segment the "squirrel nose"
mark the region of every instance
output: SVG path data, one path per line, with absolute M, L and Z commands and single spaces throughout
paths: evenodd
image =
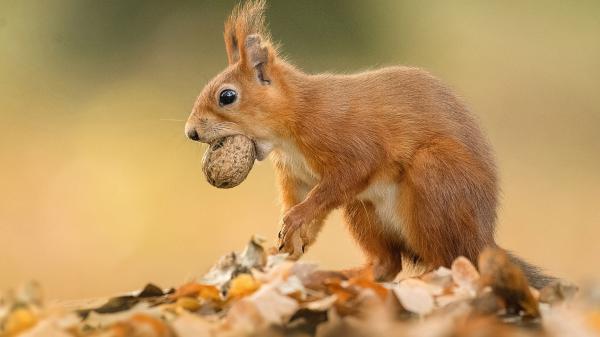
M 188 138 L 194 141 L 200 141 L 200 138 L 198 133 L 195 128 L 188 128 L 190 129 L 186 130 L 186 134 Z

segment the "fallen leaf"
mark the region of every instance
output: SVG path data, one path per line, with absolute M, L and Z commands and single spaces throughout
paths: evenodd
M 409 311 L 419 315 L 426 315 L 432 312 L 434 308 L 434 300 L 427 288 L 427 284 L 422 284 L 418 282 L 413 282 L 414 280 L 409 279 L 403 281 L 392 289 L 395 294 L 404 308 Z
M 42 321 L 26 332 L 19 335 L 21 337 L 72 337 L 72 335 L 66 332 L 59 327 L 53 319 L 47 319 Z
M 304 304 L 303 303 L 303 308 L 314 311 L 326 311 L 330 309 L 338 299 L 336 295 L 331 295 L 326 297 L 319 300 L 308 302 Z
M 210 300 L 218 302 L 222 300 L 221 295 L 216 286 L 192 282 L 183 285 L 174 292 L 170 297 L 175 300 L 182 297 L 199 297 L 205 300 Z
M 263 244 L 265 241 L 265 239 L 261 237 L 254 235 L 244 250 L 240 255 L 239 260 L 240 265 L 248 270 L 255 268 L 260 268 L 264 267 L 267 261 L 266 253 Z
M 441 267 L 434 271 L 427 273 L 420 277 L 420 279 L 429 285 L 433 291 L 433 294 L 437 296 L 441 295 L 445 293 L 450 293 L 451 289 L 454 285 L 452 274 L 452 272 L 449 268 Z
M 177 317 L 171 324 L 174 332 L 176 336 L 181 337 L 207 337 L 212 336 L 213 324 L 205 320 L 198 316 L 190 314 L 182 314 Z
M 238 273 L 239 268 L 238 255 L 234 252 L 232 252 L 220 258 L 218 262 L 201 278 L 200 283 L 217 287 L 221 292 L 225 291 L 233 277 Z
M 353 277 L 348 280 L 348 285 L 354 286 L 365 289 L 371 289 L 381 300 L 385 300 L 389 292 L 389 290 L 380 284 L 375 281 L 372 272 L 371 268 L 365 268 L 363 272 L 359 273 Z
M 247 299 L 255 304 L 265 321 L 269 323 L 281 324 L 291 317 L 291 316 L 299 307 L 298 302 L 286 296 L 280 294 L 276 288 L 272 287 L 263 287 Z
M 278 290 L 281 294 L 289 296 L 294 298 L 298 300 L 305 300 L 307 295 L 306 290 L 299 277 L 295 275 L 290 275 L 286 280 L 279 282 L 276 286 Z
M 176 337 L 166 323 L 159 319 L 140 313 L 134 315 L 127 320 L 118 322 L 109 327 L 106 332 L 106 336 L 115 337 Z
M 3 326 L 4 332 L 9 336 L 13 336 L 33 327 L 37 323 L 38 319 L 34 313 L 29 309 L 25 307 L 21 307 L 13 310 L 9 313 L 5 319 Z
M 454 260 L 451 267 L 452 277 L 453 281 L 460 287 L 467 289 L 471 289 L 475 292 L 477 285 L 477 283 L 480 277 L 479 273 L 473 264 L 465 257 L 461 256 Z
M 337 300 L 336 304 L 337 303 L 342 304 L 342 305 L 348 302 L 352 299 L 356 297 L 358 293 L 354 290 L 343 285 L 343 280 L 337 279 L 335 278 L 325 279 L 325 284 L 328 290 L 328 292 L 336 296 Z
M 241 274 L 234 278 L 231 282 L 230 287 L 228 293 L 228 300 L 236 300 L 251 294 L 257 290 L 261 285 L 256 281 L 252 275 L 248 274 Z
M 193 312 L 198 310 L 200 307 L 200 303 L 196 298 L 190 297 L 181 297 L 177 299 L 176 304 L 177 306 L 189 311 Z
M 165 295 L 165 292 L 159 287 L 151 283 L 149 283 L 144 287 L 142 291 L 140 291 L 137 295 L 138 298 L 144 298 L 159 297 Z

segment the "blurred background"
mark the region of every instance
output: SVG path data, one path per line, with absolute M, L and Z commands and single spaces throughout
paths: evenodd
M 0 13 L 0 290 L 30 279 L 40 280 L 51 299 L 105 296 L 138 288 L 150 280 L 167 288 L 203 274 L 219 256 L 242 247 L 254 232 L 273 242 L 278 230 L 279 212 L 277 190 L 270 162 L 258 163 L 241 187 L 221 191 L 206 184 L 201 169 L 201 157 L 205 147 L 184 139 L 183 124 L 202 85 L 226 66 L 221 27 L 235 1 L 89 0 L 1 0 Z M 272 1 L 268 16 L 272 32 L 289 59 L 308 72 L 350 72 L 382 65 L 407 64 L 426 68 L 449 83 L 467 101 L 485 129 L 496 152 L 503 190 L 498 225 L 498 242 L 555 274 L 581 283 L 599 278 L 600 228 L 600 1 L 398 1 L 394 0 Z M 362 264 L 362 257 L 336 212 L 306 259 L 332 269 Z

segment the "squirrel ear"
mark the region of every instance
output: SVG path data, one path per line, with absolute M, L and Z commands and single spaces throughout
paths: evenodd
M 240 59 L 239 43 L 235 33 L 232 29 L 226 29 L 224 36 L 225 43 L 227 54 L 228 62 L 230 65 L 235 63 Z
M 250 70 L 254 72 L 261 84 L 266 85 L 271 83 L 270 78 L 268 74 L 270 54 L 270 47 L 266 44 L 262 43 L 262 38 L 257 34 L 253 34 L 246 37 L 245 44 L 245 62 Z

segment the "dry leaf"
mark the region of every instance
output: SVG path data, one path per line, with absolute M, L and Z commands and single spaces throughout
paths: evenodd
M 337 300 L 338 299 L 336 295 L 331 295 L 326 297 L 319 300 L 308 302 L 303 305 L 303 309 L 304 308 L 314 311 L 326 311 L 332 308 L 334 304 Z
M 327 285 L 328 292 L 336 296 L 338 300 L 337 303 L 341 304 L 345 304 L 357 296 L 357 292 L 354 290 L 343 285 L 343 280 L 338 279 L 334 278 L 330 278 L 325 281 L 326 287 Z
M 449 268 L 441 267 L 434 271 L 424 274 L 420 279 L 432 287 L 431 289 L 434 290 L 434 295 L 438 296 L 449 292 L 452 287 L 454 287 L 452 272 Z
M 118 322 L 110 327 L 107 332 L 107 335 L 113 337 L 175 337 L 169 326 L 161 320 L 145 314 L 138 313 L 134 315 L 129 319 L 125 321 Z
M 261 286 L 251 275 L 247 274 L 241 274 L 231 281 L 230 287 L 228 293 L 228 300 L 236 300 L 251 294 L 257 290 Z
M 174 332 L 176 336 L 181 337 L 207 337 L 212 336 L 213 324 L 205 320 L 198 316 L 187 313 L 185 313 L 178 316 L 171 324 Z
M 392 289 L 395 294 L 404 308 L 409 311 L 419 315 L 426 315 L 432 312 L 434 308 L 434 300 L 427 287 L 427 285 L 422 282 L 413 282 L 418 280 L 407 279 L 403 281 Z
M 66 332 L 62 329 L 56 323 L 53 319 L 47 319 L 42 321 L 29 330 L 24 333 L 19 335 L 21 337 L 72 337 L 72 335 Z
M 185 284 L 176 290 L 174 294 L 171 295 L 171 298 L 175 300 L 182 297 L 199 297 L 205 300 L 221 301 L 221 296 L 219 290 L 215 286 L 193 282 Z
M 241 326 L 247 326 L 249 318 L 257 325 L 263 325 L 276 324 L 280 325 L 287 321 L 296 311 L 299 307 L 298 303 L 294 300 L 286 296 L 280 294 L 274 285 L 265 285 L 253 294 L 238 301 L 233 304 L 227 316 L 229 324 L 237 328 Z
M 267 261 L 265 250 L 263 246 L 265 239 L 261 237 L 254 235 L 244 250 L 239 257 L 240 265 L 248 270 L 255 268 L 260 268 L 264 267 Z
M 266 322 L 276 324 L 281 324 L 291 317 L 294 312 L 299 308 L 298 302 L 286 296 L 280 294 L 278 290 L 274 287 L 264 286 L 248 298 L 257 308 Z
M 250 275 L 254 269 L 263 269 L 267 261 L 265 250 L 261 243 L 265 240 L 257 236 L 254 236 L 241 254 L 232 252 L 224 256 L 211 268 L 207 274 L 203 276 L 200 283 L 217 287 L 221 293 L 226 293 L 230 287 L 230 283 L 237 275 L 245 273 Z
M 197 311 L 200 307 L 200 303 L 196 298 L 188 297 L 181 297 L 177 299 L 176 304 L 177 306 L 187 310 L 190 311 Z
M 159 307 L 150 307 L 149 303 L 143 302 L 126 311 L 122 311 L 114 313 L 101 314 L 94 311 L 90 312 L 86 318 L 81 321 L 86 328 L 97 329 L 103 329 L 111 326 L 119 322 L 129 321 L 133 317 L 137 315 L 147 315 L 157 317 L 162 316 L 162 309 Z
M 32 327 L 36 324 L 38 319 L 36 315 L 30 309 L 23 307 L 16 309 L 9 313 L 4 322 L 3 327 L 4 332 L 9 336 L 18 334 Z
M 150 284 L 138 293 L 113 298 L 99 308 L 79 311 L 89 316 L 65 315 L 49 315 L 48 308 L 40 308 L 42 302 L 40 286 L 32 283 L 1 298 L 0 306 L 0 335 L 14 337 L 20 331 L 19 336 L 40 337 L 157 337 L 329 336 L 380 336 L 389 335 L 426 337 L 567 336 L 593 336 L 593 330 L 600 330 L 600 315 L 595 308 L 600 302 L 594 302 L 592 293 L 582 294 L 588 299 L 587 306 L 556 306 L 549 305 L 572 298 L 576 288 L 566 283 L 558 282 L 538 292 L 529 287 L 521 270 L 501 250 L 487 250 L 479 259 L 480 275 L 466 258 L 455 259 L 451 270 L 443 267 L 416 278 L 408 278 L 397 284 L 375 282 L 368 270 L 347 274 L 335 271 L 318 271 L 316 265 L 286 261 L 281 253 L 267 258 L 260 238 L 253 238 L 243 252 L 227 254 L 207 273 L 202 282 L 186 283 L 168 295 L 160 288 Z M 538 317 L 541 310 L 545 330 L 540 330 L 540 320 L 528 318 Z M 548 302 L 537 305 L 538 297 Z M 411 319 L 416 315 L 421 316 L 419 320 Z M 510 315 L 503 315 L 507 308 Z M 388 296 L 391 290 L 395 296 Z
M 389 292 L 389 290 L 380 284 L 375 281 L 372 272 L 372 268 L 366 268 L 363 272 L 359 273 L 353 277 L 348 280 L 348 285 L 354 286 L 365 289 L 371 289 L 382 301 L 385 300 Z
M 281 282 L 276 285 L 278 290 L 281 294 L 293 297 L 298 300 L 304 300 L 306 297 L 306 290 L 299 277 L 294 275 L 290 275 L 286 280 Z
M 471 289 L 475 291 L 477 287 L 477 283 L 480 277 L 479 273 L 473 264 L 465 257 L 460 256 L 452 264 L 451 268 L 452 276 L 453 281 L 460 287 L 467 289 Z
M 226 288 L 231 280 L 237 273 L 240 267 L 237 254 L 234 252 L 232 252 L 220 258 L 218 262 L 202 277 L 200 283 L 217 287 L 220 291 Z

